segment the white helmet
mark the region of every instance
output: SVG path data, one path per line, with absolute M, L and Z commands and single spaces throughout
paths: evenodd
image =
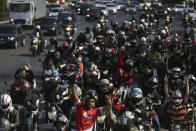
M 67 17 L 67 18 L 68 21 L 72 21 L 72 18 L 71 17 Z
M 146 38 L 145 37 L 141 37 L 140 40 L 142 43 L 146 43 Z
M 179 78 L 181 74 L 181 70 L 180 67 L 174 67 L 172 70 L 172 74 L 174 78 Z
M 164 35 L 166 34 L 166 30 L 161 30 L 161 34 Z
M 7 112 L 8 111 L 13 111 L 12 100 L 10 96 L 11 95 L 5 94 L 4 93 L 1 97 L 1 108 L 2 110 Z
M 101 26 L 98 22 L 95 27 L 98 28 L 102 27 Z
M 142 24 L 146 27 L 144 28 L 148 28 L 148 24 L 149 23 L 145 22 Z

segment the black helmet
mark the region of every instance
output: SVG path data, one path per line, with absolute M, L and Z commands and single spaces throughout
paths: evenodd
M 88 98 L 92 98 L 96 100 L 98 100 L 98 96 L 96 91 L 94 90 L 88 90 L 85 95 L 84 98 L 85 103 Z
M 51 37 L 50 40 L 50 44 L 54 44 L 58 42 L 57 41 L 56 37 Z
M 1 118 L 0 121 L 0 131 L 9 131 L 10 129 L 10 124 L 9 120 L 5 118 Z
M 54 127 L 58 130 L 56 131 L 61 131 L 68 121 L 67 117 L 63 114 L 62 113 L 58 113 L 58 115 L 57 113 L 54 119 L 54 124 L 53 122 Z

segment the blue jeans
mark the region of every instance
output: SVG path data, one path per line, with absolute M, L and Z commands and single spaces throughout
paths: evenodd
M 25 131 L 31 131 L 31 130 L 33 123 L 33 119 L 32 115 L 29 115 L 26 119 L 25 127 Z

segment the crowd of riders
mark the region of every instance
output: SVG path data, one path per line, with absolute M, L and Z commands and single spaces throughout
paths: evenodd
M 163 26 L 160 26 L 160 19 L 155 8 L 144 8 L 139 18 L 133 17 L 129 20 L 124 20 L 121 25 L 116 21 L 96 23 L 93 28 L 87 27 L 85 32 L 79 34 L 75 40 L 72 35 L 67 36 L 65 42 L 60 46 L 57 38 L 51 36 L 47 55 L 41 64 L 43 68 L 41 90 L 35 92 L 37 86 L 33 69 L 29 60 L 14 73 L 15 80 L 10 86 L 9 92 L 1 93 L 0 105 L 1 125 L 5 130 L 18 131 L 46 130 L 53 129 L 57 131 L 89 131 L 112 130 L 117 131 L 121 130 L 125 131 L 150 130 L 160 131 L 161 128 L 174 130 L 179 128 L 193 131 L 196 120 L 195 118 L 196 82 L 196 37 L 196 27 L 190 16 L 185 12 L 183 16 L 183 23 L 182 27 L 184 31 L 182 35 L 171 31 L 174 15 L 170 10 L 166 10 Z M 44 123 L 53 126 L 39 126 L 38 122 L 41 115 L 39 106 L 43 104 L 45 113 L 42 117 Z

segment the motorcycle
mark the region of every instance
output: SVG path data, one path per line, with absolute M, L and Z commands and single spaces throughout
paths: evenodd
M 41 41 L 38 37 L 34 36 L 32 39 L 31 44 L 31 49 L 33 57 L 37 56 L 35 55 L 40 55 L 40 48 L 39 50 L 40 47 L 39 46 L 41 45 Z

